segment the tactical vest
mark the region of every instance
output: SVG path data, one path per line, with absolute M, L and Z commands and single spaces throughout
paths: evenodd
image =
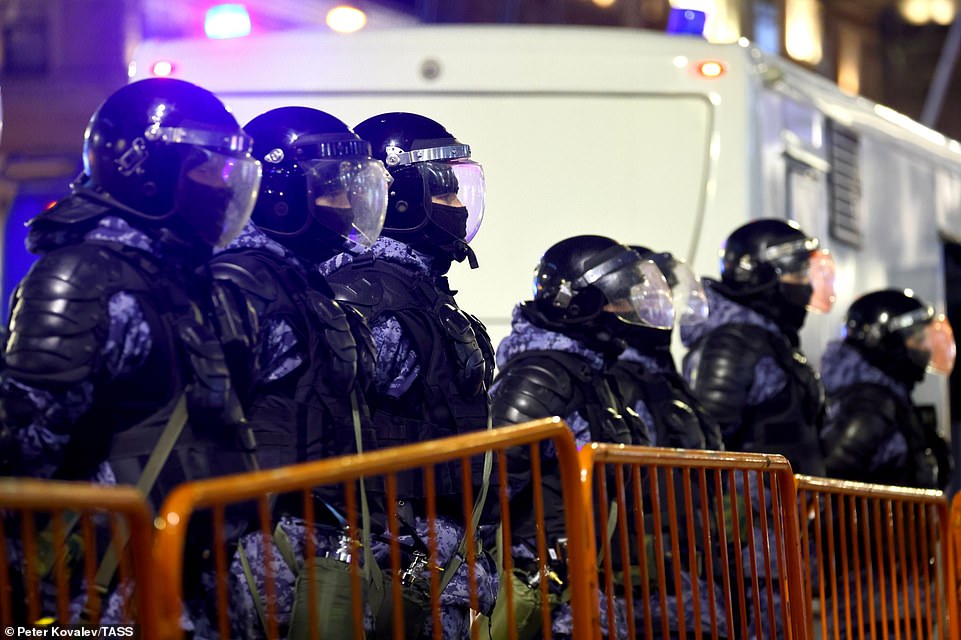
M 825 405 L 823 386 L 804 356 L 784 337 L 756 325 L 739 324 L 735 327 L 742 333 L 747 343 L 757 345 L 757 351 L 744 354 L 744 358 L 753 358 L 756 364 L 763 355 L 771 355 L 789 379 L 779 393 L 759 404 L 745 406 L 742 420 L 743 428 L 727 440 L 729 450 L 782 454 L 789 460 L 795 472 L 824 477 L 826 472 L 819 437 L 823 421 Z
M 672 371 L 651 371 L 641 362 L 619 360 L 610 370 L 620 394 L 628 406 L 633 406 L 638 400 L 643 401 L 655 423 L 656 435 L 656 446 L 690 449 L 716 448 L 719 444 L 719 428 L 705 417 L 696 399 L 678 374 Z M 665 469 L 658 469 L 658 492 L 659 518 L 655 518 L 652 509 L 653 503 L 649 476 L 656 468 L 642 470 L 642 488 L 644 509 L 644 527 L 648 549 L 649 576 L 656 576 L 656 562 L 654 555 L 654 534 L 657 522 L 660 522 L 665 548 L 660 551 L 665 567 L 671 567 L 674 562 L 682 562 L 682 573 L 690 574 L 689 549 L 694 546 L 698 572 L 701 579 L 705 577 L 704 521 L 699 477 L 676 469 L 673 473 L 675 492 L 686 480 L 693 485 L 691 523 L 694 529 L 690 533 L 684 523 L 688 521 L 687 504 L 668 491 Z M 673 551 L 668 542 L 672 533 L 677 536 L 680 558 L 674 558 Z M 673 570 L 666 572 L 668 593 L 675 593 Z M 709 481 L 705 488 L 709 506 L 716 493 L 714 485 Z M 673 510 L 680 526 L 670 526 L 670 515 Z M 716 525 L 709 521 L 711 536 L 716 540 Z M 708 445 L 707 436 L 713 430 L 712 442 Z M 632 554 L 632 560 L 639 561 L 637 554 Z
M 523 352 L 512 358 L 499 369 L 498 379 L 504 379 L 510 370 L 526 362 L 549 363 L 552 370 L 563 370 L 572 382 L 571 393 L 564 407 L 551 408 L 554 414 L 564 417 L 577 413 L 589 422 L 591 441 L 621 444 L 636 444 L 645 432 L 645 427 L 636 413 L 626 411 L 623 402 L 611 386 L 613 382 L 609 375 L 591 366 L 587 360 L 575 354 L 551 350 L 532 350 Z M 542 494 L 545 524 L 549 543 L 565 535 L 564 512 L 559 470 L 556 465 L 556 459 L 543 459 L 542 464 Z M 535 540 L 537 525 L 533 517 L 533 496 L 531 487 L 525 487 L 511 502 L 512 521 L 516 540 Z M 598 534 L 602 535 L 607 523 L 598 523 Z M 609 477 L 608 490 L 614 492 L 616 484 Z
M 934 452 L 936 447 L 930 441 L 933 437 L 939 438 L 936 433 L 928 433 L 911 402 L 884 385 L 868 382 L 859 382 L 841 388 L 829 395 L 829 403 L 843 402 L 845 397 L 853 393 L 857 393 L 865 397 L 878 399 L 875 405 L 878 411 L 883 411 L 883 416 L 905 438 L 906 448 L 904 466 L 887 464 L 875 469 L 867 470 L 864 476 L 856 479 L 866 482 L 935 489 L 939 488 L 937 479 L 939 462 Z M 883 442 L 877 442 L 876 446 L 881 446 Z
M 94 393 L 89 410 L 77 419 L 55 479 L 89 480 L 102 462 L 108 462 L 118 484 L 137 485 L 160 437 L 172 423 L 175 409 L 182 399 L 189 417 L 146 496 L 155 511 L 169 493 L 183 482 L 253 470 L 254 439 L 244 424 L 240 402 L 232 392 L 232 373 L 223 345 L 247 341 L 247 336 L 225 333 L 216 320 L 233 319 L 235 327 L 246 323 L 241 310 L 222 306 L 230 297 L 184 266 L 169 268 L 165 260 L 124 244 L 90 240 L 49 249 L 20 284 L 15 296 L 18 337 L 7 346 L 6 371 L 12 378 L 42 388 L 58 383 L 69 385 L 90 382 Z M 121 291 L 137 301 L 150 335 L 151 346 L 133 372 L 111 377 L 102 352 L 110 322 L 109 303 Z M 111 210 L 106 205 L 74 196 L 37 218 L 48 237 L 77 237 Z M 211 541 L 210 520 L 202 515 L 191 519 L 186 553 L 197 559 Z M 246 531 L 251 514 L 228 508 L 223 532 L 228 541 Z M 200 563 L 190 563 L 187 571 L 199 570 Z
M 398 399 L 377 395 L 370 401 L 378 444 L 382 447 L 424 441 L 484 429 L 489 426 L 490 404 L 488 393 L 494 366 L 493 347 L 482 323 L 458 307 L 445 277 L 433 279 L 399 265 L 369 256 L 360 256 L 348 265 L 329 275 L 328 280 L 337 300 L 347 303 L 360 311 L 371 325 L 384 314 L 395 317 L 417 356 L 420 373 L 413 385 Z M 461 496 L 460 461 L 435 465 L 435 487 L 438 496 Z M 416 498 L 424 495 L 423 481 L 418 472 L 399 477 L 398 494 Z M 473 461 L 475 477 L 479 477 L 482 460 L 477 456 Z
M 610 369 L 619 393 L 628 409 L 632 408 L 638 401 L 642 401 L 652 415 L 657 446 L 696 449 L 708 448 L 701 416 L 695 408 L 698 404 L 677 374 L 672 372 L 650 372 L 643 363 L 621 360 Z M 655 444 L 640 442 L 636 444 Z
M 353 410 L 359 410 L 365 451 L 377 446 L 367 413 L 367 388 L 373 379 L 374 345 L 368 329 L 359 313 L 334 301 L 332 292 L 320 276 L 304 272 L 284 258 L 263 250 L 243 249 L 220 253 L 210 264 L 215 279 L 233 282 L 254 306 L 259 318 L 283 320 L 291 327 L 299 343 L 298 355 L 305 361 L 295 371 L 276 381 L 264 381 L 243 391 L 244 403 L 258 442 L 258 457 L 264 467 L 270 468 L 356 452 Z
M 97 288 L 104 310 L 113 294 L 123 291 L 139 300 L 153 342 L 146 361 L 130 375 L 96 384 L 92 407 L 76 424 L 77 437 L 70 441 L 57 477 L 67 479 L 89 479 L 102 459 L 108 461 L 119 484 L 136 484 L 181 395 L 185 392 L 190 420 L 179 438 L 150 493 L 149 499 L 156 510 L 170 490 L 183 482 L 253 469 L 249 454 L 255 445 L 236 400 L 230 396 L 230 372 L 215 328 L 207 318 L 211 315 L 197 306 L 195 300 L 212 299 L 211 293 L 199 279 L 176 279 L 156 258 L 135 249 L 105 242 L 87 242 L 57 250 L 72 254 L 70 260 L 106 266 L 101 283 L 71 282 L 78 289 Z M 57 336 L 63 351 L 72 351 L 73 336 Z M 17 295 L 31 295 L 26 290 Z M 30 317 L 20 316 L 21 323 Z

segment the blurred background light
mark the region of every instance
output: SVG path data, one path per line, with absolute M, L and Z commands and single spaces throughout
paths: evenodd
M 331 30 L 340 33 L 353 33 L 363 28 L 367 22 L 367 16 L 363 11 L 355 7 L 347 5 L 341 5 L 331 8 L 326 17 L 326 23 Z
M 222 4 L 214 6 L 206 11 L 204 23 L 204 32 L 207 37 L 213 39 L 225 39 L 243 37 L 251 34 L 251 21 L 250 16 L 245 6 L 240 4 Z

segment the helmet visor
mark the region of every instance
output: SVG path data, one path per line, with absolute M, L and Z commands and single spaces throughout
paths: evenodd
M 599 278 L 593 284 L 602 291 L 609 302 L 604 309 L 617 315 L 621 320 L 630 324 L 666 329 L 670 329 L 674 322 L 674 312 L 671 291 L 666 279 L 654 262 L 650 260 L 640 260 L 625 265 Z
M 483 218 L 485 202 L 485 182 L 483 169 L 481 165 L 469 159 L 439 162 L 420 162 L 415 165 L 425 182 L 431 202 L 466 208 L 467 216 L 463 239 L 469 243 L 477 233 Z
M 677 283 L 672 287 L 674 314 L 679 325 L 692 325 L 700 323 L 707 319 L 709 312 L 707 297 L 700 279 L 696 276 L 691 268 L 684 262 L 676 258 L 672 260 L 671 269 Z
M 176 208 L 180 215 L 197 233 L 202 240 L 212 246 L 222 247 L 238 235 L 249 219 L 255 204 L 261 177 L 261 164 L 249 156 L 236 157 L 193 146 L 185 157 L 178 183 Z
M 952 372 L 956 356 L 956 345 L 950 323 L 944 314 L 938 314 L 930 323 L 925 326 L 925 344 L 931 355 L 928 365 L 930 371 L 948 376 Z
M 808 306 L 813 310 L 823 313 L 829 312 L 833 307 L 836 297 L 834 284 L 835 280 L 836 268 L 833 256 L 827 250 L 819 249 L 812 252 L 809 261 L 808 273 L 813 292 Z
M 312 216 L 319 222 L 352 244 L 367 247 L 371 246 L 379 236 L 385 220 L 390 176 L 380 161 L 368 158 L 340 159 L 301 160 L 307 181 L 308 205 Z

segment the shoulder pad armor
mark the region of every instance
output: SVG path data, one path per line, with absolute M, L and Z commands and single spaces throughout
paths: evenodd
M 123 264 L 106 249 L 92 245 L 80 244 L 59 249 L 44 256 L 30 269 L 15 293 L 5 357 L 7 367 L 16 378 L 29 382 L 76 383 L 88 377 L 96 367 L 109 322 L 108 300 L 111 294 L 122 288 Z
M 37 215 L 28 222 L 28 226 L 32 227 L 36 225 L 49 223 L 58 224 L 74 224 L 96 219 L 102 217 L 111 211 L 112 207 L 104 202 L 73 194 L 56 202 L 53 206 Z
M 556 415 L 563 417 L 568 413 L 567 408 L 574 398 L 575 390 L 573 381 L 566 369 L 546 358 L 527 358 L 512 366 L 509 362 L 498 374 L 492 395 L 494 425 L 514 424 Z
M 249 295 L 263 300 L 265 304 L 275 300 L 278 296 L 275 279 L 272 275 L 267 273 L 267 268 L 262 261 L 244 252 L 225 252 L 217 255 L 210 261 L 210 270 L 214 279 L 230 281 Z M 255 306 L 264 307 L 263 303 Z
M 382 284 L 368 275 L 354 274 L 360 277 L 348 280 L 343 280 L 332 277 L 328 277 L 328 283 L 333 291 L 336 300 L 343 302 L 362 309 L 377 307 L 383 299 L 383 288 Z

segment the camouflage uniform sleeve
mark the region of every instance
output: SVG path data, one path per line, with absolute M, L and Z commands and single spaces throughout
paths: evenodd
M 28 382 L 17 377 L 16 372 L 7 367 L 0 373 L 0 418 L 2 422 L 2 474 L 46 478 L 51 477 L 61 464 L 63 452 L 72 435 L 77 420 L 92 407 L 96 379 L 111 379 L 134 370 L 143 362 L 151 347 L 151 336 L 141 308 L 135 297 L 120 291 L 108 300 L 108 325 L 99 360 L 101 370 L 92 372 L 86 379 L 65 384 L 48 384 L 32 379 Z
M 298 368 L 304 361 L 301 346 L 291 326 L 285 320 L 276 318 L 265 321 L 263 325 L 257 347 L 258 372 L 260 372 L 261 382 L 273 382 L 286 376 Z
M 376 348 L 375 387 L 378 394 L 398 399 L 410 388 L 421 371 L 416 354 L 396 317 L 389 314 L 384 314 L 371 323 L 370 327 Z

